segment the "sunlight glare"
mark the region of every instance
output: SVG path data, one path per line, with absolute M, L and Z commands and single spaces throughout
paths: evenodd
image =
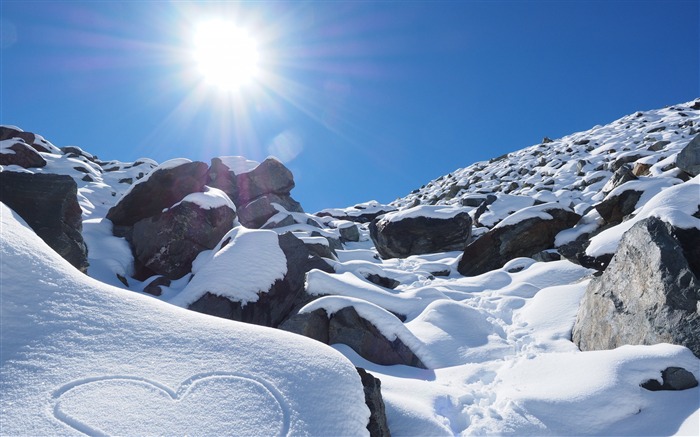
M 206 82 L 226 90 L 236 90 L 242 86 L 248 84 L 254 80 L 258 74 L 259 52 L 255 41 L 248 32 L 228 22 L 220 20 L 215 20 L 202 23 L 197 26 L 194 37 L 194 54 L 199 70 Z

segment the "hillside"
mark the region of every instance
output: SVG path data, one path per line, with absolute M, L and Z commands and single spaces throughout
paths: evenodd
M 374 201 L 310 214 L 291 196 L 295 185 L 292 173 L 273 157 L 259 163 L 240 157 L 213 157 L 211 164 L 178 158 L 160 164 L 146 157 L 135 162 L 105 161 L 76 146 L 57 147 L 43 137 L 12 126 L 0 127 L 0 198 L 2 205 L 1 435 L 109 434 L 398 435 L 696 435 L 700 424 L 700 128 L 700 99 L 661 109 L 639 112 L 600 126 L 458 169 L 385 206 Z

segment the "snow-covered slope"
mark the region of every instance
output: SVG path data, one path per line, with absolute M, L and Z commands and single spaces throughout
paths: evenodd
M 2 222 L 1 255 L 2 261 L 0 391 L 1 395 L 0 434 L 7 435 L 363 435 L 369 415 L 359 378 L 353 366 L 340 354 L 320 343 L 281 331 L 205 316 L 101 283 L 82 274 L 51 250 L 8 208 L 0 204 Z
M 279 219 L 284 225 L 265 231 L 234 227 L 213 250 L 200 252 L 189 274 L 164 286 L 158 298 L 144 294 L 145 283 L 133 278 L 132 250 L 123 238 L 115 237 L 105 214 L 136 180 L 144 180 L 158 164 L 145 158 L 137 163 L 102 162 L 87 154 L 62 155 L 55 146 L 45 153 L 46 167 L 27 170 L 9 166 L 3 170 L 68 174 L 76 180 L 83 213 L 83 234 L 89 249 L 89 278 L 79 273 L 50 250 L 4 206 L 2 210 L 2 434 L 116 434 L 357 435 L 365 432 L 368 414 L 353 363 L 379 377 L 390 431 L 394 435 L 695 435 L 700 427 L 700 388 L 652 392 L 640 386 L 649 380 L 660 380 L 664 369 L 679 366 L 700 379 L 700 360 L 687 348 L 672 344 L 630 345 L 611 350 L 580 352 L 571 339 L 577 308 L 595 271 L 563 259 L 545 262 L 519 257 L 498 268 L 470 278 L 457 273 L 462 251 L 380 259 L 365 222 L 389 211 L 392 218 L 453 216 L 434 213 L 443 209 L 468 211 L 474 222 L 472 239 L 533 217 L 546 218 L 545 207 L 571 208 L 584 217 L 577 225 L 558 234 L 556 247 L 591 232 L 588 255 L 612 254 L 622 234 L 643 217 L 657 216 L 684 229 L 700 229 L 700 176 L 690 178 L 675 166 L 677 155 L 699 131 L 700 101 L 636 113 L 614 122 L 459 169 L 386 206 L 373 201 L 344 209 L 325 210 L 317 215 L 295 212 Z M 275 236 L 290 231 L 304 242 L 329 250 L 326 260 L 335 272 L 310 270 L 303 289 L 312 301 L 298 311 L 303 315 L 323 310 L 329 317 L 350 307 L 389 341 L 405 344 L 426 368 L 375 364 L 345 344 L 324 345 L 295 335 L 197 314 L 180 309 L 207 292 L 249 305 L 257 300 L 257 286 L 278 280 L 286 269 Z M 642 192 L 632 211 L 620 224 L 604 223 L 593 205 L 622 191 L 612 186 L 613 173 L 625 163 L 635 168 L 639 178 L 625 186 Z M 226 162 L 248 172 L 255 164 L 238 158 Z M 358 227 L 360 238 L 341 240 L 343 230 Z
M 601 191 L 616 169 L 625 162 L 630 165 L 643 164 L 648 166 L 649 177 L 676 177 L 680 172 L 673 164 L 678 153 L 700 129 L 700 104 L 692 101 L 666 108 L 633 113 L 609 124 L 544 142 L 488 161 L 478 162 L 431 181 L 408 195 L 391 203 L 397 207 L 419 204 L 457 204 L 471 196 L 491 194 L 507 194 L 511 196 L 523 196 L 544 202 L 556 201 L 566 204 L 572 204 L 580 214 L 602 199 Z M 509 201 L 516 202 L 517 198 Z

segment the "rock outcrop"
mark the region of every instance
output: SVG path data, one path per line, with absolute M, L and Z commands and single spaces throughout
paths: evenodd
M 77 200 L 77 185 L 71 176 L 51 174 L 39 174 L 21 173 L 2 171 L 0 175 L 0 200 L 19 214 L 36 233 L 42 239 L 61 256 L 82 272 L 87 272 L 88 263 L 87 256 L 87 248 L 82 236 L 82 211 Z
M 385 259 L 392 258 L 403 258 L 413 255 L 459 250 L 463 250 L 471 235 L 472 221 L 467 211 L 454 208 L 431 209 L 423 211 L 427 207 L 420 207 L 413 215 L 410 208 L 404 213 L 388 214 L 371 222 L 369 226 L 371 237 L 380 256 Z
M 616 252 L 604 273 L 591 281 L 582 300 L 573 331 L 573 340 L 581 350 L 611 349 L 626 344 L 654 344 L 664 342 L 679 344 L 687 347 L 700 358 L 700 318 L 698 302 L 700 298 L 700 281 L 688 262 L 682 246 L 673 235 L 673 228 L 653 216 L 637 223 L 624 235 Z
M 501 267 L 507 262 L 514 258 L 521 257 L 529 257 L 547 249 L 553 248 L 556 235 L 562 230 L 569 228 L 578 222 L 580 216 L 569 209 L 557 204 L 545 204 L 523 209 L 518 213 L 522 220 L 518 219 L 514 214 L 475 240 L 466 247 L 458 266 L 458 271 L 465 276 L 475 276 Z

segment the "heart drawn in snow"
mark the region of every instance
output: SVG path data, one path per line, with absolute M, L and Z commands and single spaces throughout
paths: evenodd
M 175 390 L 156 381 L 134 376 L 105 376 L 73 381 L 54 392 L 54 414 L 57 419 L 75 429 L 88 435 L 256 435 L 274 436 L 285 435 L 289 432 L 289 409 L 278 389 L 262 378 L 230 373 L 212 373 L 193 376 L 184 382 Z

